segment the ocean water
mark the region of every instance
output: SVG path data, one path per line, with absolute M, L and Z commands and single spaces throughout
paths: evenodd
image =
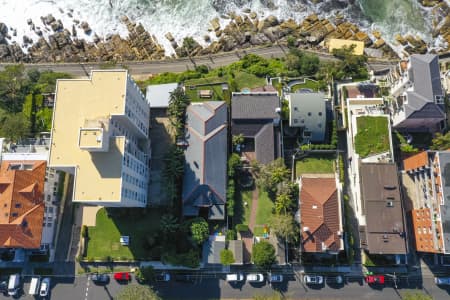
M 158 40 L 165 48 L 168 54 L 174 52 L 164 35 L 170 31 L 177 41 L 187 36 L 192 36 L 204 45 L 203 36 L 208 33 L 209 21 L 214 18 L 223 16 L 232 11 L 239 12 L 246 8 L 256 11 L 261 18 L 272 14 L 281 19 L 292 18 L 299 21 L 309 14 L 315 12 L 321 16 L 333 18 L 338 12 L 368 30 L 380 30 L 388 41 L 393 42 L 395 33 L 405 34 L 409 33 L 420 36 L 429 42 L 433 42 L 430 35 L 431 28 L 427 10 L 419 7 L 416 0 L 323 0 L 319 1 L 303 0 L 0 0 L 0 21 L 17 30 L 17 36 L 12 39 L 22 44 L 22 37 L 25 33 L 36 41 L 38 37 L 32 32 L 27 24 L 27 19 L 32 19 L 35 25 L 41 27 L 45 35 L 51 34 L 51 29 L 44 26 L 39 18 L 50 13 L 57 19 L 61 19 L 66 28 L 71 29 L 74 19 L 88 22 L 94 32 L 89 36 L 85 35 L 80 28 L 77 36 L 91 40 L 95 32 L 100 36 L 104 36 L 110 33 L 117 33 L 125 37 L 127 33 L 126 27 L 120 22 L 120 17 L 126 15 L 135 22 L 141 22 L 148 31 L 156 36 Z M 229 21 L 221 17 L 221 24 L 224 25 Z M 72 11 L 73 17 L 69 17 L 68 11 Z M 213 41 L 215 36 L 211 34 Z

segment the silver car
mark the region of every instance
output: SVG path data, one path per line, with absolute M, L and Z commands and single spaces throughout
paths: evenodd
M 319 285 L 323 284 L 323 276 L 319 275 L 305 275 L 304 277 L 304 281 L 306 284 L 313 285 Z
M 264 275 L 259 273 L 258 274 L 254 273 L 250 274 L 248 274 L 246 278 L 247 280 L 247 282 L 264 282 Z

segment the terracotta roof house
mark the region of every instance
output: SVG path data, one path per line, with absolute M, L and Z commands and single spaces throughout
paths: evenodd
M 46 161 L 3 161 L 0 167 L 0 202 L 3 212 L 0 216 L 0 248 L 10 248 L 39 249 L 41 245 L 41 240 L 43 228 L 44 207 L 43 196 L 46 167 Z
M 359 230 L 361 247 L 371 254 L 406 254 L 406 239 L 402 204 L 400 196 L 400 190 L 397 172 L 397 166 L 393 163 L 362 163 L 360 167 L 360 182 L 362 202 L 362 212 L 365 217 L 365 224 L 360 223 Z
M 405 186 L 412 203 L 411 217 L 414 229 L 415 245 L 417 251 L 431 253 L 450 254 L 450 181 L 450 162 L 450 151 L 424 151 L 404 160 L 403 163 L 405 173 L 411 183 L 409 187 Z
M 300 188 L 300 202 L 301 238 L 302 252 L 329 253 L 336 253 L 344 249 L 341 207 L 338 194 L 338 190 L 336 186 L 336 180 L 333 174 L 329 178 L 317 177 L 301 177 L 299 182 Z
M 183 216 L 203 216 L 209 219 L 223 220 L 225 216 L 226 190 L 227 178 L 227 155 L 228 151 L 227 142 L 227 107 L 225 101 L 208 101 L 201 103 L 195 103 L 188 106 L 186 116 L 186 129 L 185 140 L 186 142 L 184 176 L 182 192 L 183 212 Z
M 429 54 L 421 55 L 415 54 L 410 57 L 406 70 L 400 66 L 392 70 L 388 76 L 388 80 L 391 85 L 391 91 L 394 101 L 391 101 L 390 109 L 394 128 L 404 131 L 424 131 L 435 132 L 442 131 L 446 126 L 446 117 L 444 107 L 444 100 L 445 96 L 442 88 L 438 57 L 437 55 Z
M 280 137 L 278 126 L 280 121 L 280 117 L 277 111 L 280 107 L 280 101 L 277 92 L 262 92 L 258 93 L 233 93 L 232 97 L 231 116 L 231 127 L 232 135 L 238 135 L 242 134 L 245 140 L 242 151 L 245 157 L 250 161 L 254 159 L 263 164 L 271 162 L 281 154 Z

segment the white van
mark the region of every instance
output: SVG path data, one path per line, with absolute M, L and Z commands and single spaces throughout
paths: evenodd
M 39 293 L 40 282 L 40 278 L 38 277 L 33 277 L 31 280 L 29 291 L 29 295 L 38 295 Z
M 20 274 L 12 274 L 14 275 L 10 275 L 8 283 L 8 295 L 12 296 L 16 296 L 18 294 L 20 286 Z
M 229 282 L 240 282 L 244 280 L 244 275 L 241 273 L 236 273 L 234 274 L 227 274 L 226 277 L 226 281 Z

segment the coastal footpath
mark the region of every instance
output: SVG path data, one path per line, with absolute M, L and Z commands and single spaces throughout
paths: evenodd
M 182 72 L 188 70 L 193 70 L 197 66 L 204 65 L 211 69 L 228 65 L 240 59 L 247 54 L 255 54 L 267 58 L 277 58 L 285 56 L 288 53 L 289 49 L 281 45 L 276 46 L 262 47 L 238 50 L 231 52 L 187 58 L 168 58 L 164 60 L 128 61 L 112 64 L 105 65 L 104 63 L 52 63 L 24 64 L 26 69 L 36 69 L 40 71 L 51 70 L 55 72 L 61 72 L 70 74 L 77 77 L 85 76 L 89 76 L 91 70 L 101 69 L 106 67 L 110 68 L 121 67 L 128 69 L 131 75 L 135 76 L 157 74 L 165 72 Z M 378 72 L 388 70 L 399 61 L 397 60 L 371 59 L 368 63 L 369 69 Z M 335 56 L 325 53 L 310 52 L 317 54 L 321 60 L 336 60 Z M 13 64 L 11 63 L 0 63 L 0 70 L 3 70 L 5 66 Z
M 126 16 L 121 17 L 121 22 L 127 26 L 128 36 L 123 38 L 117 34 L 110 34 L 104 37 L 100 37 L 92 33 L 89 23 L 74 19 L 71 28 L 65 28 L 61 21 L 51 15 L 43 16 L 40 24 L 35 24 L 30 18 L 27 22 L 31 30 L 40 38 L 36 41 L 27 36 L 22 36 L 23 44 L 11 42 L 11 35 L 17 35 L 17 31 L 0 22 L 0 62 L 19 63 L 101 62 L 115 62 L 153 60 L 164 60 L 175 58 L 203 56 L 276 44 L 289 45 L 320 52 L 327 52 L 326 41 L 331 38 L 351 39 L 364 42 L 369 54 L 376 57 L 393 58 L 415 53 L 425 53 L 431 50 L 425 41 L 413 35 L 396 36 L 395 52 L 378 31 L 366 32 L 340 15 L 338 15 L 332 20 L 320 18 L 314 13 L 298 23 L 293 20 L 280 20 L 273 16 L 269 16 L 263 19 L 251 10 L 246 10 L 240 15 L 230 13 L 222 18 L 228 21 L 227 25 L 222 27 L 219 18 L 209 21 L 209 33 L 204 36 L 201 43 L 189 36 L 177 42 L 169 31 L 165 34 L 165 38 L 170 41 L 172 49 L 164 49 L 153 34 L 149 33 L 141 24 L 134 23 Z M 421 4 L 432 10 L 433 38 L 439 37 L 447 41 L 447 48 L 441 49 L 440 53 L 447 51 L 450 40 L 450 9 L 446 1 L 430 1 L 420 0 Z M 167 52 L 174 52 L 173 56 L 166 56 Z M 88 36 L 93 42 L 86 41 Z

